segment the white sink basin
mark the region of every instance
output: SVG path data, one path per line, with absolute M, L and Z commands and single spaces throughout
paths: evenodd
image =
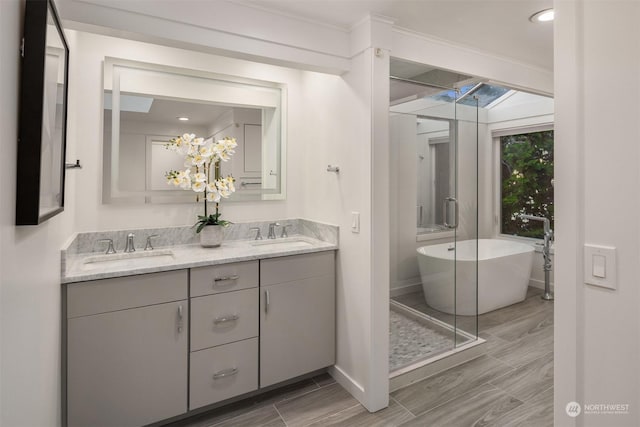
M 264 240 L 254 241 L 249 244 L 255 247 L 268 249 L 269 248 L 287 249 L 288 248 L 302 248 L 306 247 L 313 246 L 313 243 L 303 238 L 299 237 L 293 237 L 289 238 L 284 238 Z
M 161 265 L 165 262 L 170 262 L 174 260 L 174 252 L 168 249 L 162 249 L 158 250 L 144 251 L 126 253 L 107 254 L 90 256 L 83 260 L 82 267 L 86 270 L 92 270 L 100 268 L 105 268 L 118 266 L 137 267 L 141 268 L 151 266 Z

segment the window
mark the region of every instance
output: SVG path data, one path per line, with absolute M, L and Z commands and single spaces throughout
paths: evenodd
M 500 232 L 504 234 L 535 238 L 543 238 L 543 223 L 539 221 L 522 220 L 519 215 L 528 214 L 548 218 L 551 222 L 551 228 L 554 228 L 553 157 L 554 135 L 553 130 L 540 131 L 500 136 L 499 140 L 500 150 L 500 185 L 501 193 L 499 198 L 501 212 L 500 223 Z

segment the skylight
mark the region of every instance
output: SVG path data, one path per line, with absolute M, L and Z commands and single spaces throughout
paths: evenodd
M 430 97 L 432 99 L 437 101 L 456 102 L 463 105 L 476 106 L 483 108 L 489 105 L 507 93 L 510 89 L 499 86 L 496 86 L 484 83 L 472 84 L 461 87 L 457 95 L 455 90 L 446 90 Z
M 149 113 L 154 100 L 154 98 L 134 95 L 130 95 L 120 94 L 120 111 Z M 112 97 L 111 93 L 105 92 L 104 99 L 104 108 L 111 110 L 112 108 Z

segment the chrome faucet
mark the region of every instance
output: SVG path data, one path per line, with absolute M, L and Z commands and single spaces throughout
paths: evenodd
M 287 228 L 291 227 L 291 224 L 286 224 L 282 226 L 281 238 L 287 238 L 288 236 Z
M 134 240 L 135 234 L 130 232 L 127 236 L 126 246 L 124 250 L 125 253 L 128 253 L 135 252 Z
M 256 231 L 255 241 L 256 240 L 261 240 L 263 239 L 261 233 L 261 229 L 258 227 L 252 227 L 248 230 L 252 231 Z
M 160 236 L 157 234 L 153 234 L 148 236 L 147 235 L 146 244 L 144 250 L 146 251 L 153 250 L 154 248 L 152 244 L 151 239 Z
M 104 238 L 106 239 L 100 239 L 95 242 L 97 243 L 104 242 L 108 242 L 108 247 L 105 253 L 108 254 L 115 254 L 116 252 L 113 245 L 113 240 L 109 238 Z
M 280 225 L 280 224 L 276 222 L 274 223 L 270 223 L 269 226 L 268 235 L 268 239 L 276 239 L 275 227 Z
M 544 225 L 544 241 L 542 250 L 544 261 L 543 269 L 545 276 L 545 290 L 542 296 L 542 299 L 547 300 L 554 300 L 550 290 L 550 272 L 551 270 L 550 245 L 553 238 L 553 232 L 550 227 L 550 220 L 544 217 L 524 214 L 520 216 L 523 219 L 542 221 Z

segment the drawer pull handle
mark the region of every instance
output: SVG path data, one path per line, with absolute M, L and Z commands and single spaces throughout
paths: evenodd
M 270 295 L 268 290 L 265 290 L 265 313 L 268 313 L 269 309 L 270 301 Z
M 182 305 L 179 305 L 178 308 L 178 317 L 177 332 L 180 333 L 182 332 L 183 328 L 183 309 Z
M 230 281 L 239 279 L 239 275 L 232 275 L 230 276 L 226 276 L 214 278 L 214 284 L 213 282 L 214 287 L 218 282 Z
M 225 316 L 214 319 L 214 324 L 226 323 L 227 322 L 237 321 L 239 318 L 239 316 L 237 315 L 232 315 L 228 316 Z
M 223 370 L 213 374 L 213 379 L 215 380 L 220 379 L 238 374 L 239 371 L 238 368 L 233 368 L 229 369 Z

